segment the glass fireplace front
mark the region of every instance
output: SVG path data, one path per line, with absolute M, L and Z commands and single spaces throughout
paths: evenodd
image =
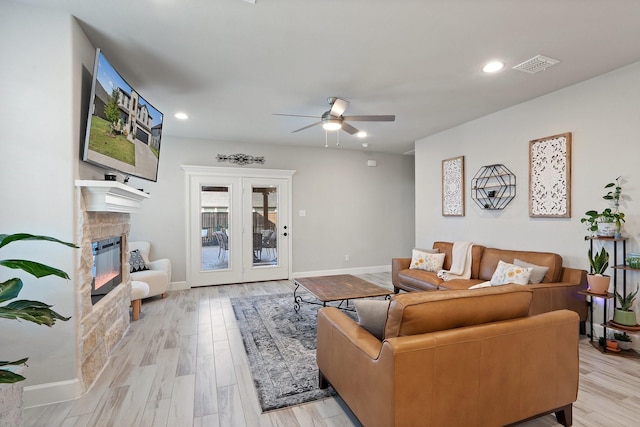
M 122 237 L 113 237 L 92 242 L 92 251 L 93 257 L 91 298 L 93 306 L 101 299 L 122 282 L 122 253 L 121 249 Z

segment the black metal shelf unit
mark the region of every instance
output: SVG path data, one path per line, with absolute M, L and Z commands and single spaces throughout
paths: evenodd
M 502 164 L 495 164 L 481 167 L 472 180 L 472 198 L 477 205 L 482 209 L 493 210 L 500 210 L 506 207 L 516 195 L 516 177 L 507 167 Z
M 613 271 L 612 279 L 613 283 L 613 293 L 608 293 L 605 295 L 594 294 L 587 291 L 578 292 L 589 297 L 590 342 L 603 353 L 608 353 L 606 346 L 602 347 L 597 344 L 594 340 L 593 331 L 593 312 L 594 298 L 599 298 L 603 300 L 603 321 L 601 325 L 603 328 L 603 336 L 607 337 L 607 329 L 612 329 L 623 332 L 633 334 L 639 333 L 628 328 L 618 327 L 609 322 L 608 309 L 608 300 L 613 300 L 613 309 L 615 310 L 617 303 L 615 294 L 618 290 L 618 270 L 621 270 L 622 282 L 622 295 L 626 295 L 627 271 L 640 271 L 640 269 L 636 269 L 626 266 L 626 242 L 629 238 L 623 237 L 615 238 L 611 237 L 595 236 L 589 236 L 590 249 L 593 254 L 593 241 L 613 242 L 613 264 L 611 267 Z M 623 354 L 629 357 L 639 357 L 634 351 L 625 351 Z M 622 258 L 618 249 L 618 243 L 622 243 Z M 590 274 L 594 270 L 590 267 Z

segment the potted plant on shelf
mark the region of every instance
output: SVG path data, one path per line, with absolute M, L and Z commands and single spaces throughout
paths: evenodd
M 591 249 L 588 250 L 588 257 L 592 272 L 587 275 L 587 280 L 589 287 L 588 291 L 595 294 L 603 295 L 607 295 L 610 282 L 610 276 L 604 274 L 609 266 L 609 255 L 603 247 L 599 253 L 593 254 Z
M 635 300 L 637 293 L 640 288 L 636 288 L 634 292 L 630 293 L 625 296 L 623 296 L 616 291 L 615 294 L 618 301 L 620 307 L 616 308 L 614 314 L 613 322 L 620 325 L 627 326 L 634 326 L 637 324 L 636 319 L 635 312 L 631 309 Z
M 615 334 L 614 332 L 614 337 L 618 342 L 620 349 L 625 350 L 631 349 L 632 345 L 632 341 L 630 336 L 625 333 L 620 333 L 616 332 Z
M 581 218 L 581 223 L 586 223 L 588 231 L 590 231 L 592 235 L 596 235 L 606 237 L 619 237 L 621 233 L 622 225 L 625 221 L 625 214 L 619 211 L 620 203 L 622 196 L 622 188 L 620 182 L 620 176 L 615 181 L 605 185 L 604 189 L 611 189 L 602 198 L 606 200 L 613 201 L 613 208 L 607 208 L 600 212 L 596 210 L 590 210 L 585 213 L 585 217 Z

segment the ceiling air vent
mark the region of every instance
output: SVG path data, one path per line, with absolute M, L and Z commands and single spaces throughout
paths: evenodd
M 556 64 L 561 61 L 554 59 L 546 57 L 541 55 L 538 55 L 518 65 L 513 67 L 514 70 L 517 70 L 531 74 L 534 74 Z

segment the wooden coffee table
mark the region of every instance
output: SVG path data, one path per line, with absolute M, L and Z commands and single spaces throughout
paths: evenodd
M 294 309 L 297 313 L 300 308 L 300 303 L 302 302 L 326 306 L 326 302 L 340 301 L 339 308 L 346 302 L 345 309 L 348 309 L 348 300 L 359 298 L 385 296 L 389 298 L 393 291 L 381 287 L 351 275 L 335 275 L 331 276 L 323 276 L 294 279 L 296 286 L 294 290 Z M 314 296 L 319 302 L 303 300 L 297 292 L 300 287 L 304 288 Z

